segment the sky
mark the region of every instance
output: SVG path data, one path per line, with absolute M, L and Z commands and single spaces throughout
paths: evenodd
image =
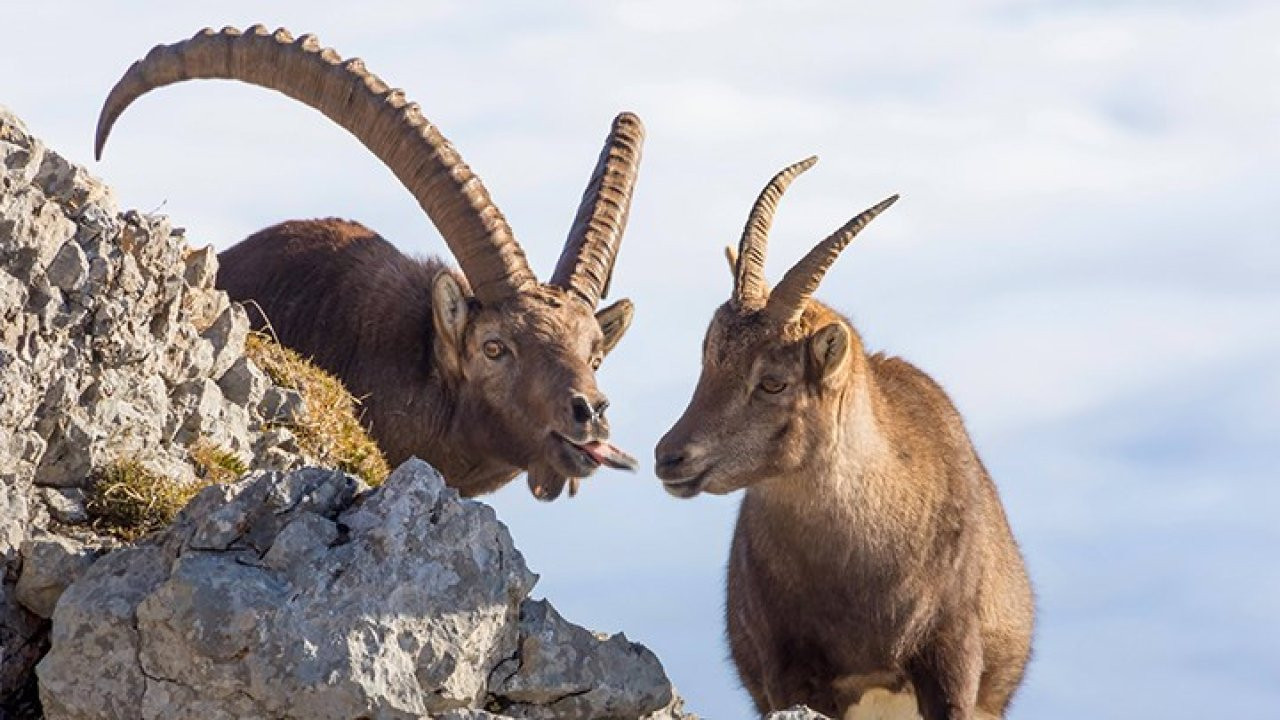
M 748 717 L 751 709 L 727 658 L 721 619 L 725 560 L 739 496 L 671 499 L 652 473 L 652 447 L 683 410 L 697 378 L 701 334 L 731 287 L 720 251 L 737 237 L 755 194 L 778 168 L 815 153 L 821 163 L 791 186 L 775 220 L 767 276 L 776 281 L 792 261 L 858 211 L 896 191 L 903 199 L 859 237 L 829 273 L 817 295 L 852 318 L 868 346 L 907 358 L 939 381 L 959 408 L 1004 500 L 1036 587 L 1039 611 L 1033 662 L 1009 718 L 1280 718 L 1280 340 L 1280 6 L 1267 0 L 870 2 L 328 3 L 258 3 L 19 3 L 5 7 L 0 48 L 0 99 L 50 145 L 114 186 L 121 206 L 168 214 L 195 244 L 224 247 L 278 220 L 333 215 L 359 219 L 411 254 L 447 254 L 447 248 L 408 194 L 358 142 L 317 113 L 266 90 L 228 83 L 186 83 L 144 96 L 119 120 L 102 163 L 91 161 L 92 132 L 100 103 L 121 73 L 153 45 L 183 39 L 205 26 L 264 24 L 314 34 L 415 99 L 481 176 L 543 277 L 549 275 L 613 114 L 634 110 L 648 127 L 643 166 L 612 290 L 637 302 L 635 324 L 600 371 L 617 442 L 643 460 L 636 475 L 601 471 L 575 499 L 537 504 L 520 479 L 489 498 L 541 580 L 536 588 L 574 622 L 641 641 L 657 653 L 690 709 L 708 718 Z

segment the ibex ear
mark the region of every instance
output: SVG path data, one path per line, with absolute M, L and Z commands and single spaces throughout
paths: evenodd
M 844 325 L 837 322 L 821 327 L 809 340 L 809 354 L 819 379 L 826 382 L 843 367 L 848 356 L 851 342 L 850 333 Z
M 603 351 L 606 355 L 615 347 L 631 324 L 634 313 L 634 305 L 629 299 L 622 299 L 599 311 L 595 316 L 601 328 L 604 339 Z
M 440 271 L 433 280 L 432 289 L 432 307 L 434 328 L 439 342 L 437 356 L 445 369 L 455 374 L 460 371 L 462 357 L 461 348 L 468 317 L 468 301 L 457 281 L 449 271 Z
M 727 245 L 724 250 L 726 259 L 728 263 L 730 275 L 736 279 L 738 254 L 736 249 L 732 246 Z

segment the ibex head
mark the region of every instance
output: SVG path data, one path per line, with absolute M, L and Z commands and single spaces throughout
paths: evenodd
M 897 199 L 895 195 L 865 211 L 816 246 L 790 270 L 771 292 L 765 283 L 763 272 L 768 233 L 779 198 L 793 179 L 817 162 L 814 156 L 781 170 L 762 191 L 751 211 L 738 248 L 728 253 L 735 286 L 730 300 L 716 310 L 704 340 L 702 372 L 688 409 L 655 448 L 656 470 L 668 492 L 678 497 L 692 497 L 700 492 L 727 493 L 767 478 L 782 476 L 831 449 L 846 388 L 855 380 L 860 363 L 865 362 L 860 340 L 846 320 L 811 297 L 839 253 L 865 225 Z
M 643 128 L 638 118 L 627 112 L 616 117 L 550 282 L 539 283 L 505 219 L 478 178 L 415 103 L 368 71 L 360 59 L 344 60 L 309 34 L 295 39 L 285 29 L 270 32 L 260 24 L 243 33 L 235 29 L 205 30 L 185 42 L 159 46 L 131 67 L 110 93 L 99 116 L 95 150 L 99 157 L 114 122 L 136 98 L 158 87 L 193 78 L 233 79 L 276 90 L 318 110 L 352 133 L 396 175 L 436 225 L 462 270 L 462 278 L 447 270 L 435 276 L 430 289 L 432 311 L 433 357 L 389 358 L 387 363 L 423 363 L 420 377 L 444 384 L 440 406 L 417 408 L 421 413 L 439 413 L 467 446 L 458 455 L 501 459 L 514 468 L 527 470 L 534 495 L 546 499 L 557 497 L 567 480 L 585 477 L 601 464 L 629 467 L 634 461 L 608 444 L 607 401 L 595 384 L 594 371 L 630 325 L 634 306 L 626 299 L 595 312 L 607 291 L 626 221 L 643 143 Z

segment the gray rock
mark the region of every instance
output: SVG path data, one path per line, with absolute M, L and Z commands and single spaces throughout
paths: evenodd
M 20 603 L 33 613 L 42 618 L 51 618 L 58 599 L 66 588 L 89 568 L 97 558 L 96 550 L 74 540 L 49 533 L 45 533 L 24 542 L 21 547 L 22 571 L 17 582 L 15 596 Z
M 492 692 L 497 696 L 505 714 L 520 718 L 553 718 L 638 717 L 662 708 L 672 701 L 672 690 L 657 658 L 647 649 L 618 634 L 605 640 L 586 630 L 566 622 L 546 601 L 523 602 L 520 615 L 520 642 L 517 654 L 495 669 Z
M 12 477 L 0 474 L 0 516 L 0 578 L 4 578 L 4 568 L 17 560 L 21 544 L 30 532 L 29 528 L 33 491 L 29 483 L 23 483 Z M 0 473 L 4 473 L 4 468 L 0 465 Z
M 3 270 L 0 270 L 0 320 L 13 321 L 18 317 L 27 300 L 28 294 L 25 284 Z
M 209 433 L 221 419 L 220 412 L 224 399 L 221 390 L 216 382 L 206 376 L 182 384 L 175 389 L 172 399 L 176 411 L 172 417 L 178 420 L 175 436 L 181 441 L 188 444 Z
M 264 393 L 271 383 L 268 377 L 252 361 L 241 355 L 217 381 L 227 400 L 242 406 L 256 406 L 261 400 Z
M 64 291 L 73 291 L 79 289 L 88 276 L 88 261 L 79 244 L 72 240 L 63 244 L 47 268 L 46 275 L 50 283 Z
M 87 522 L 88 518 L 85 506 L 86 497 L 84 491 L 78 488 L 40 488 L 39 496 L 55 521 L 70 525 L 81 524 Z
M 138 661 L 139 633 L 134 627 L 136 608 L 169 574 L 169 558 L 161 548 L 150 545 L 124 549 L 108 555 L 93 565 L 80 580 L 64 592 L 54 612 L 50 642 L 56 647 L 75 647 L 76 654 L 49 651 L 37 668 L 42 705 L 47 718 L 138 718 L 147 679 Z
M 63 595 L 55 612 L 51 651 L 39 667 L 41 694 L 49 719 L 111 717 L 409 718 L 447 714 L 454 718 L 577 717 L 639 718 L 670 705 L 674 693 L 652 653 L 618 635 L 605 639 L 563 621 L 548 604 L 524 599 L 536 580 L 489 507 L 460 499 L 428 465 L 414 459 L 397 469 L 379 489 L 371 490 L 340 472 L 309 468 L 289 474 L 257 473 L 233 485 L 207 488 L 192 501 L 175 524 L 146 547 L 112 553 L 93 567 Z
M 76 488 L 87 487 L 93 475 L 118 460 L 139 461 L 179 483 L 193 477 L 189 444 L 203 438 L 242 454 L 261 443 L 263 422 L 256 406 L 267 387 L 248 379 L 251 396 L 238 403 L 225 397 L 216 381 L 241 359 L 243 314 L 229 313 L 226 295 L 212 287 L 217 262 L 211 249 L 190 252 L 184 239 L 162 219 L 117 209 L 108 187 L 36 140 L 8 110 L 0 107 L 0 554 L 10 571 L 0 575 L 0 629 L 6 653 L 0 696 L 6 696 L 30 672 L 44 645 L 30 629 L 40 622 L 15 600 L 19 547 L 55 522 L 59 532 L 90 533 Z M 255 467 L 296 467 L 303 459 L 287 446 L 271 446 L 269 457 L 250 459 Z
M 238 304 L 229 304 L 218 316 L 210 327 L 203 333 L 203 337 L 210 342 L 213 354 L 213 360 L 209 373 L 211 377 L 218 378 L 224 373 L 239 359 L 243 357 L 245 341 L 249 330 L 249 321 L 243 307 Z
M 273 386 L 265 392 L 259 405 L 259 411 L 263 418 L 273 422 L 290 423 L 298 419 L 304 407 L 303 397 L 297 391 L 287 388 Z
M 184 258 L 184 280 L 190 286 L 198 288 L 207 288 L 212 287 L 217 274 L 218 264 L 216 252 L 212 246 L 206 246 L 188 252 Z

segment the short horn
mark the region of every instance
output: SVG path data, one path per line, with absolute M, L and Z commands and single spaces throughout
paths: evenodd
M 359 59 L 342 60 L 334 50 L 322 47 L 312 34 L 295 39 L 284 29 L 272 33 L 259 24 L 242 33 L 234 28 L 205 29 L 189 40 L 153 48 L 144 59 L 134 63 L 110 92 L 99 115 L 94 150 L 99 159 L 114 122 L 134 100 L 153 89 L 187 79 L 206 78 L 232 79 L 281 92 L 317 110 L 348 130 L 389 168 L 416 199 L 438 229 L 463 270 L 476 297 L 483 303 L 497 302 L 537 283 L 506 221 L 481 182 L 443 135 L 400 90 L 393 89 L 367 70 Z
M 638 172 L 644 135 L 643 125 L 636 115 L 625 111 L 614 119 L 611 130 L 581 201 L 572 226 L 550 282 L 574 292 L 593 307 L 608 293 L 614 266 L 628 217 L 631 199 Z
M 816 246 L 789 270 L 769 296 L 766 308 L 768 314 L 785 325 L 800 320 L 808 300 L 818 288 L 824 275 L 842 251 L 868 223 L 899 199 L 895 194 L 858 215 Z
M 775 175 L 761 192 L 753 205 L 741 237 L 738 250 L 733 299 L 741 308 L 752 310 L 765 306 L 769 293 L 764 277 L 764 268 L 769 232 L 776 209 L 781 197 L 794 178 L 812 167 L 817 161 L 816 155 L 786 167 Z

